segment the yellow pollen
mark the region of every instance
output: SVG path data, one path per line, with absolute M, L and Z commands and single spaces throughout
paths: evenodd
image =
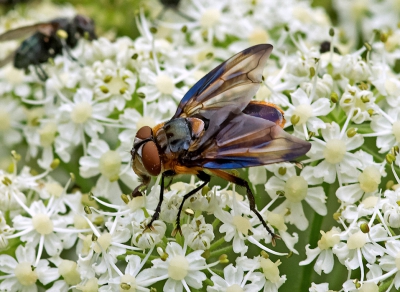
M 273 262 L 269 259 L 261 258 L 260 261 L 260 265 L 263 271 L 264 275 L 269 281 L 273 283 L 277 283 L 280 279 L 278 266 L 281 264 L 280 260 L 277 260 L 277 262 Z
M 133 276 L 128 274 L 124 274 L 126 275 L 121 276 L 120 281 L 121 284 L 129 285 L 130 288 L 128 289 L 120 289 L 120 292 L 136 292 L 136 286 L 137 288 L 136 282 L 136 278 Z
M 359 176 L 358 179 L 360 184 L 360 188 L 365 192 L 373 192 L 377 190 L 379 185 L 381 182 L 381 175 L 379 171 L 376 167 L 372 166 L 367 166 L 364 170 Z
M 303 177 L 299 176 L 291 176 L 287 181 L 284 188 L 285 193 L 285 197 L 291 202 L 295 203 L 296 202 L 300 202 L 305 199 L 306 195 L 307 195 L 308 185 L 306 181 Z
M 372 197 L 369 197 L 363 200 L 362 203 L 364 206 L 364 207 L 368 209 L 369 208 L 374 208 L 378 202 L 378 197 L 370 196 Z
M 160 74 L 156 79 L 155 84 L 158 90 L 162 93 L 167 95 L 171 95 L 175 89 L 175 85 L 172 79 L 168 76 L 164 74 Z
M 40 143 L 43 147 L 47 147 L 52 145 L 55 139 L 55 138 L 57 131 L 57 126 L 55 123 L 51 122 L 48 122 L 44 127 L 39 130 L 38 131 L 38 132 L 40 136 Z
M 107 85 L 110 93 L 119 95 L 126 91 L 127 85 L 127 84 L 124 80 L 119 77 L 113 77 Z
M 347 241 L 347 245 L 349 249 L 353 249 L 362 248 L 365 244 L 367 241 L 367 235 L 360 231 L 358 231 L 358 232 L 351 235 L 349 237 Z
M 47 214 L 38 214 L 34 215 L 32 219 L 33 226 L 36 231 L 42 235 L 46 235 L 52 233 L 54 228 L 53 223 Z
M 242 287 L 241 286 L 237 284 L 234 284 L 232 285 L 228 287 L 227 287 L 225 291 L 228 292 L 242 292 L 244 291 Z
M 100 163 L 99 167 L 101 174 L 108 178 L 111 181 L 115 181 L 119 179 L 119 175 L 121 164 L 122 161 L 120 156 L 116 151 L 110 150 L 109 150 L 102 155 L 100 159 Z
M 50 182 L 45 184 L 45 190 L 51 195 L 57 198 L 58 198 L 62 195 L 63 191 L 63 187 L 57 182 Z
M 83 101 L 84 102 L 77 103 L 74 108 L 71 112 L 71 119 L 74 123 L 78 124 L 82 124 L 84 123 L 91 117 L 92 113 L 92 106 L 89 102 Z
M 253 30 L 248 37 L 250 45 L 252 46 L 265 43 L 269 40 L 269 36 L 268 32 L 265 29 L 258 27 L 254 29 Z
M 148 126 L 152 128 L 156 125 L 156 123 L 154 119 L 150 117 L 144 116 L 140 118 L 139 119 L 136 124 L 137 129 L 141 129 L 144 126 Z
M 301 125 L 307 122 L 310 117 L 312 117 L 313 113 L 313 109 L 312 109 L 311 105 L 305 104 L 301 104 L 297 106 L 293 114 L 299 117 L 300 119 L 297 125 Z
M 24 286 L 29 286 L 35 284 L 38 279 L 38 275 L 37 275 L 36 271 L 32 270 L 32 267 L 30 263 L 26 262 L 22 262 L 17 265 L 17 266 L 14 271 L 16 277 L 20 284 Z
M 107 251 L 108 247 L 110 246 L 112 241 L 112 237 L 110 233 L 104 233 L 96 240 L 98 241 L 94 243 L 93 249 L 96 253 L 100 253 L 103 251 Z
M 327 232 L 321 231 L 322 236 L 320 240 L 318 242 L 318 246 L 321 250 L 325 250 L 330 248 L 339 243 L 340 241 L 339 232 L 338 232 L 335 230 L 331 230 Z
M 237 215 L 233 217 L 233 224 L 239 232 L 245 235 L 248 235 L 248 232 L 251 227 L 251 225 L 249 219 L 245 217 L 239 216 L 237 216 Z
M 177 255 L 170 259 L 168 269 L 168 273 L 169 277 L 173 279 L 173 280 L 180 281 L 184 279 L 188 273 L 189 269 L 189 265 L 188 261 L 185 257 L 181 255 Z
M 58 267 L 58 270 L 60 274 L 68 285 L 76 285 L 81 282 L 80 274 L 79 273 L 77 269 L 77 263 L 73 261 L 67 260 L 63 260 Z
M 327 162 L 332 164 L 336 164 L 342 161 L 344 156 L 346 152 L 346 147 L 345 142 L 339 139 L 332 139 L 326 142 L 326 146 L 323 152 L 325 158 Z
M 221 17 L 221 14 L 219 10 L 215 9 L 209 9 L 205 11 L 201 17 L 200 23 L 201 27 L 206 29 L 209 28 L 210 28 L 217 24 Z
M 287 212 L 287 209 L 284 210 L 286 211 L 281 214 L 270 212 L 269 211 L 267 215 L 268 219 L 268 223 L 275 227 L 280 231 L 286 231 L 287 229 L 287 227 L 285 223 L 284 213 L 285 213 Z

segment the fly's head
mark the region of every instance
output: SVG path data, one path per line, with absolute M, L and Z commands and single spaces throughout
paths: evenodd
M 135 173 L 142 179 L 143 183 L 149 182 L 151 176 L 158 176 L 160 173 L 162 168 L 162 164 L 158 148 L 154 140 L 153 132 L 151 128 L 147 126 L 143 126 L 145 127 L 140 128 L 135 137 L 133 147 L 131 151 L 132 159 L 132 167 Z

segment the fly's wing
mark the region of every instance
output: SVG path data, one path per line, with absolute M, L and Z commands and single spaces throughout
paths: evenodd
M 1 68 L 13 60 L 15 56 L 15 51 L 11 53 L 8 56 L 1 60 L 0 61 L 0 68 Z
M 185 95 L 181 101 L 173 118 L 193 116 L 200 116 L 208 119 L 218 111 L 218 118 L 222 121 L 231 111 L 240 113 L 248 104 L 257 91 L 262 80 L 262 74 L 266 61 L 272 50 L 272 45 L 266 44 L 261 44 L 246 49 L 227 60 L 212 70 L 194 85 Z
M 48 23 L 39 23 L 32 25 L 21 27 L 14 29 L 8 31 L 0 35 L 0 42 L 18 39 L 20 38 L 27 37 L 37 32 L 41 32 L 43 34 L 47 36 L 51 36 L 57 29 L 58 25 L 56 23 L 50 22 Z
M 284 127 L 286 121 L 284 118 L 284 113 L 276 104 L 260 101 L 251 101 L 246 107 L 243 111 L 243 113 L 248 115 L 258 117 L 267 120 L 271 121 L 278 125 L 282 128 Z
M 279 125 L 272 121 L 257 117 L 248 115 L 241 113 L 223 123 L 217 135 L 200 146 L 199 149 L 189 154 L 192 158 L 187 162 L 193 166 L 199 166 L 212 169 L 229 169 L 264 165 L 272 163 L 287 161 L 292 161 L 298 157 L 303 155 L 309 151 L 311 144 L 285 132 Z

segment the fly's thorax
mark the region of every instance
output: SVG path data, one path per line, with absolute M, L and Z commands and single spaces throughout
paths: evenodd
M 161 146 L 166 141 L 167 147 L 171 152 L 178 153 L 186 152 L 194 141 L 202 135 L 204 131 L 204 123 L 201 119 L 195 118 L 179 118 L 177 119 L 173 119 L 167 122 L 162 129 L 163 129 L 164 133 L 160 136 L 160 140 L 159 145 Z M 157 137 L 159 136 L 157 132 Z
M 154 141 L 153 131 L 150 127 L 145 126 L 138 130 L 135 138 L 133 147 L 131 151 L 132 159 L 132 167 L 136 174 L 141 177 L 155 176 L 159 175 L 162 169 L 162 164 L 158 147 L 155 140 Z

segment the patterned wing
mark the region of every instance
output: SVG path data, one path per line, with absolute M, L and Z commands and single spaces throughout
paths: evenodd
M 37 32 L 41 32 L 43 34 L 47 36 L 51 36 L 56 30 L 58 26 L 56 23 L 49 22 L 51 23 L 38 23 L 33 25 L 25 26 L 10 30 L 0 35 L 0 42 L 18 39 L 20 38 L 27 37 Z
M 15 56 L 15 51 L 11 53 L 3 59 L 1 60 L 0 61 L 0 68 L 1 68 L 13 60 Z
M 257 117 L 241 113 L 232 118 L 227 120 L 222 124 L 218 133 L 199 147 L 196 151 L 190 153 L 191 159 L 187 162 L 193 166 L 199 166 L 212 169 L 227 169 L 257 166 L 286 161 L 292 161 L 298 157 L 303 155 L 309 151 L 311 144 L 285 132 L 279 125 L 272 121 Z
M 200 116 L 208 119 L 218 111 L 218 116 L 221 121 L 231 112 L 234 111 L 238 113 L 242 111 L 248 104 L 257 91 L 262 80 L 262 74 L 266 61 L 272 50 L 272 45 L 266 44 L 262 44 L 248 48 L 232 57 L 215 68 L 206 75 L 191 88 L 185 95 L 181 101 L 173 118 L 193 116 Z

